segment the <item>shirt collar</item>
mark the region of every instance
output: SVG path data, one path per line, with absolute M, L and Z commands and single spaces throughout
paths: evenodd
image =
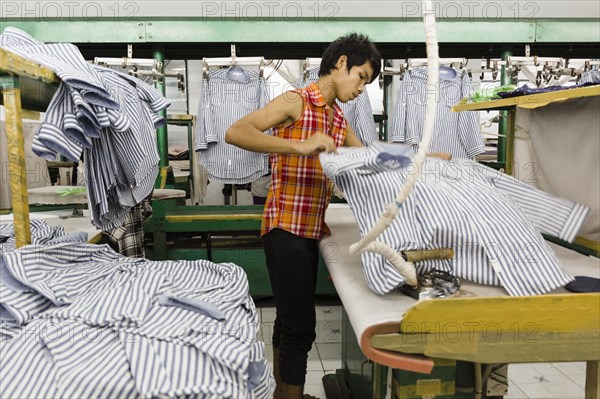
M 313 82 L 308 86 L 307 95 L 308 100 L 314 105 L 320 107 L 326 106 L 325 100 L 318 86 Z M 335 113 L 340 113 L 342 112 L 337 101 L 334 101 L 333 108 Z
M 326 105 L 326 103 L 322 94 L 318 86 L 313 82 L 308 86 L 309 90 L 307 90 L 307 97 L 308 99 L 313 105 L 321 107 Z

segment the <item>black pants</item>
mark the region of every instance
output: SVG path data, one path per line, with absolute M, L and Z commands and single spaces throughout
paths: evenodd
M 319 255 L 318 240 L 300 237 L 280 229 L 274 229 L 262 237 L 270 280 L 276 306 L 276 316 L 272 341 L 274 348 L 279 348 L 280 375 L 283 382 L 290 385 L 304 385 L 307 365 L 307 356 L 316 337 L 315 295 Z

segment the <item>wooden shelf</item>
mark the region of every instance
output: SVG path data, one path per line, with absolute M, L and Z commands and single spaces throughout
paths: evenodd
M 517 107 L 534 109 L 545 106 L 551 103 L 565 101 L 570 99 L 586 97 L 600 96 L 600 85 L 549 92 L 537 94 L 527 95 L 509 98 L 469 104 L 462 104 L 456 105 L 451 109 L 455 112 L 485 110 L 505 110 Z

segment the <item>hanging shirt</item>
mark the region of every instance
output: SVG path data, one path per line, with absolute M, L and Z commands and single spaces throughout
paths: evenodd
M 482 284 L 502 285 L 510 295 L 538 295 L 564 285 L 573 279 L 563 269 L 559 261 L 542 237 L 540 231 L 571 242 L 589 211 L 587 207 L 548 194 L 488 167 L 466 159 L 450 162 L 430 157 L 424 164 L 421 176 L 391 224 L 377 239 L 397 251 L 445 248 L 452 248 L 455 256 L 450 260 L 433 260 L 416 263 L 417 272 L 422 273 L 435 268 L 447 271 L 458 277 Z M 414 166 L 390 170 L 371 168 L 370 172 L 359 167 L 343 168 L 348 159 L 370 160 L 373 149 L 342 149 L 339 154 L 321 154 L 321 160 L 334 166 L 327 168 L 328 175 L 343 189 L 363 236 L 376 224 L 387 205 L 393 203 L 408 174 L 414 172 Z M 378 294 L 385 294 L 405 281 L 398 271 L 379 254 L 362 252 L 362 260 L 368 286 Z
M 470 79 L 466 73 L 456 71 L 455 78 L 448 80 L 440 80 L 437 102 L 437 110 L 432 139 L 428 149 L 429 153 L 450 153 L 455 158 L 471 158 L 485 151 L 483 140 L 480 130 L 477 112 L 453 112 L 451 108 L 458 103 L 461 99 L 470 95 Z M 427 68 L 417 68 L 407 72 L 400 84 L 397 95 L 395 109 L 390 118 L 389 135 L 390 141 L 412 145 L 416 152 L 423 133 L 427 99 Z
M 202 97 L 198 107 L 197 117 L 195 150 L 200 152 L 199 162 L 208 172 L 211 178 L 227 184 L 245 184 L 251 182 L 268 173 L 268 154 L 264 154 L 245 150 L 225 142 L 225 133 L 231 125 L 248 114 L 261 108 L 270 101 L 264 78 L 260 77 L 258 73 L 237 67 L 222 69 L 208 72 L 208 80 L 202 80 Z M 233 80 L 230 71 L 241 72 L 244 80 Z
M 90 204 L 93 210 L 92 217 L 95 225 L 105 230 L 120 226 L 124 223 L 130 213 L 130 209 L 144 199 L 151 193 L 158 170 L 159 157 L 156 145 L 155 129 L 165 123 L 164 119 L 154 114 L 152 101 L 165 100 L 158 92 L 141 81 L 135 87 L 131 81 L 115 71 L 95 66 L 99 75 L 113 90 L 113 96 L 120 108 L 119 112 L 109 109 L 104 109 L 110 126 L 96 130 L 96 137 L 90 139 L 94 145 L 84 150 L 84 161 L 86 182 Z M 153 91 L 155 100 L 148 99 L 148 91 Z M 138 88 L 143 87 L 143 91 Z
M 367 89 L 357 97 L 345 103 L 335 100 L 340 107 L 348 123 L 349 123 L 358 139 L 365 145 L 370 145 L 378 140 L 377 128 L 374 122 L 371 104 Z M 305 87 L 312 83 L 316 82 L 318 78 L 319 67 L 308 70 L 308 75 L 306 79 L 302 78 L 297 82 L 297 87 Z
M 323 233 L 329 234 L 329 229 L 325 223 L 324 216 L 333 191 L 333 184 L 324 174 L 318 155 L 306 156 L 291 154 L 271 154 L 272 179 L 265 205 L 261 230 L 261 236 L 275 228 L 279 228 L 305 238 L 320 239 Z M 274 136 L 294 141 L 304 141 L 317 132 L 326 134 L 332 138 L 336 147 L 341 147 L 345 142 L 347 130 L 347 123 L 339 106 L 334 103 L 333 116 L 333 124 L 329 130 L 326 103 L 317 85 L 313 83 L 307 87 L 293 91 L 302 97 L 304 108 L 300 119 L 288 126 L 278 126 L 274 128 Z

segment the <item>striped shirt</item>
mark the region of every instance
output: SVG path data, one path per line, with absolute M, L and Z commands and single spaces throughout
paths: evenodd
M 16 250 L 16 244 L 14 234 L 14 224 L 0 224 L 0 296 L 1 300 L 0 313 L 0 323 L 6 326 L 13 327 L 25 324 L 36 315 L 50 308 L 53 304 L 49 299 L 31 291 L 30 287 L 13 277 L 8 268 L 3 253 L 7 254 Z M 50 245 L 59 243 L 78 242 L 87 242 L 87 232 L 65 233 L 63 226 L 51 226 L 42 220 L 31 219 L 30 224 L 31 236 L 33 244 L 41 245 L 45 244 Z
M 569 241 L 574 239 L 577 232 L 588 212 L 589 208 L 543 192 L 471 160 L 445 161 L 432 157 L 426 161 L 421 177 L 412 193 L 402 205 L 396 218 L 378 239 L 398 251 L 443 248 L 454 248 L 454 259 L 419 262 L 416 266 L 419 274 L 435 268 L 447 271 L 458 277 L 482 284 L 501 285 L 512 295 L 533 295 L 545 293 L 571 281 L 572 277 L 565 273 L 559 261 L 541 236 L 540 231 Z M 414 172 L 414 165 L 394 170 L 373 170 L 370 174 L 357 167 L 344 169 L 347 158 L 368 160 L 370 156 L 370 149 L 344 150 L 341 155 L 321 154 L 321 161 L 330 165 L 325 171 L 343 190 L 352 209 L 362 236 L 373 227 L 388 204 L 393 203 L 399 189 L 406 179 L 407 174 Z M 404 283 L 404 278 L 380 255 L 365 251 L 361 256 L 368 286 L 378 294 L 384 294 Z
M 35 134 L 32 144 L 32 149 L 35 154 L 48 160 L 54 160 L 57 154 L 61 154 L 70 160 L 76 162 L 80 159 L 84 148 L 82 142 L 74 139 L 81 128 L 79 124 L 74 117 L 72 104 L 68 91 L 67 85 L 62 81 L 59 88 L 48 106 L 44 120 Z M 69 130 L 69 136 L 65 133 Z
M 372 107 L 367 89 L 356 98 L 345 103 L 335 100 L 340 107 L 348 123 L 352 128 L 358 139 L 365 145 L 370 145 L 378 140 L 378 135 L 375 123 L 374 123 Z M 319 67 L 308 70 L 308 77 L 305 79 L 301 78 L 297 83 L 297 87 L 305 87 L 312 83 L 316 82 L 318 78 Z
M 3 336 L 13 337 L 0 347 L 0 367 L 4 370 L 0 393 L 1 397 L 96 397 L 101 398 L 128 397 L 269 398 L 274 390 L 272 371 L 265 358 L 263 342 L 257 340 L 258 320 L 256 310 L 249 294 L 247 277 L 241 268 L 231 263 L 217 264 L 207 261 L 176 261 L 154 262 L 141 259 L 129 259 L 113 252 L 108 247 L 85 244 L 64 244 L 53 246 L 25 246 L 6 257 L 6 265 L 11 277 L 30 288 L 29 293 L 52 299 L 50 307 L 27 322 L 20 330 L 2 328 Z M 177 300 L 166 302 L 160 300 L 166 297 Z
M 38 62 L 54 70 L 62 81 L 48 108 L 43 122 L 35 135 L 32 145 L 33 152 L 41 157 L 52 160 L 60 154 L 74 161 L 84 160 L 84 173 L 92 222 L 98 228 L 108 230 L 121 226 L 129 215 L 129 210 L 152 192 L 159 167 L 159 158 L 154 130 L 165 123 L 165 119 L 156 114 L 171 104 L 155 89 L 138 79 L 114 70 L 87 63 L 73 44 L 44 44 L 28 36 L 25 32 L 9 27 L 0 38 L 0 44 L 28 59 Z
M 94 103 L 96 99 L 104 103 L 104 99 L 110 98 L 109 93 L 102 81 L 89 63 L 85 61 L 79 50 L 75 45 L 68 43 L 57 43 L 47 44 L 31 38 L 26 32 L 14 27 L 6 27 L 0 38 L 0 47 L 28 59 L 36 62 L 54 71 L 61 80 L 73 87 L 87 91 L 83 96 L 88 101 Z
M 463 98 L 470 96 L 471 84 L 468 74 L 457 71 L 456 78 L 449 80 L 439 80 L 439 97 L 437 101 L 437 110 L 432 139 L 428 151 L 433 152 L 450 153 L 455 158 L 471 158 L 485 151 L 479 125 L 478 112 L 467 112 L 455 113 L 450 109 Z M 390 118 L 389 135 L 390 141 L 412 145 L 416 151 L 421 140 L 426 111 L 427 95 L 427 83 L 428 77 L 426 68 L 417 68 L 406 73 L 398 89 L 395 108 Z
M 324 221 L 325 211 L 329 203 L 333 188 L 332 182 L 326 177 L 317 155 L 303 156 L 292 154 L 271 154 L 272 179 L 264 209 L 261 231 L 262 236 L 276 227 L 305 238 L 320 239 L 323 233 L 329 234 L 329 229 Z M 278 126 L 274 128 L 274 135 L 288 140 L 303 141 L 317 133 L 326 134 L 332 138 L 336 147 L 341 147 L 346 139 L 347 123 L 339 106 L 334 104 L 333 123 L 330 130 L 327 124 L 328 118 L 327 114 L 328 108 L 317 85 L 313 83 L 306 88 L 295 90 L 302 97 L 304 109 L 300 118 L 292 124 L 284 127 Z
M 265 81 L 258 73 L 237 67 L 217 70 L 208 72 L 209 79 L 202 82 L 202 97 L 199 103 L 197 115 L 195 150 L 200 152 L 199 162 L 208 172 L 211 178 L 226 184 L 243 184 L 251 182 L 268 173 L 268 154 L 259 153 L 245 150 L 225 142 L 225 134 L 228 128 L 238 120 L 266 105 L 270 101 Z M 229 73 L 234 68 L 242 72 L 247 79 L 243 81 L 231 79 Z M 266 133 L 271 135 L 271 130 Z

